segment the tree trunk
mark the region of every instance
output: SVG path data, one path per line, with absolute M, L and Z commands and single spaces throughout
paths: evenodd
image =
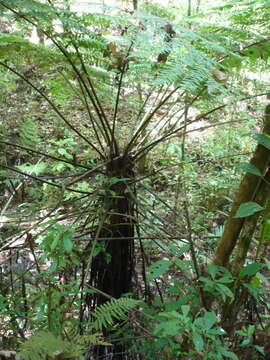
M 104 198 L 104 207 L 106 210 L 106 217 L 99 235 L 104 246 L 104 250 L 93 259 L 91 271 L 91 285 L 115 298 L 119 298 L 122 294 L 132 292 L 132 278 L 134 247 L 134 204 L 130 182 L 134 179 L 133 166 L 132 160 L 128 157 L 118 157 L 111 159 L 107 166 L 106 172 L 108 184 Z M 124 359 L 121 353 L 125 350 L 122 345 L 113 347 L 115 354 L 112 359 L 116 360 Z M 103 304 L 107 299 L 97 293 L 94 303 L 97 306 Z M 98 351 L 98 356 L 103 355 L 104 347 Z
M 238 277 L 240 271 L 244 265 L 253 237 L 260 215 L 259 213 L 256 213 L 246 218 L 245 219 L 241 232 L 241 235 L 239 239 L 235 257 L 233 262 L 231 266 L 231 271 L 235 279 Z M 233 302 L 229 298 L 222 308 L 222 312 L 221 319 L 222 326 L 230 335 L 235 329 L 235 325 L 237 322 L 237 317 L 239 313 L 243 307 L 247 299 L 248 295 L 247 289 L 240 285 L 242 284 L 237 282 L 234 285 L 234 290 L 235 298 Z M 257 203 L 263 207 L 266 203 L 268 197 L 270 186 L 269 187 L 270 175 L 270 168 L 268 171 L 260 185 L 255 201 Z
M 245 218 L 234 218 L 236 212 L 241 204 L 250 201 L 254 201 L 258 193 L 263 178 L 250 173 L 246 173 L 243 178 L 234 202 L 228 219 L 225 226 L 224 231 L 218 245 L 214 259 L 214 264 L 227 267 L 231 255 L 236 245 L 238 239 L 245 220 Z M 260 170 L 260 171 L 264 177 L 270 162 L 270 150 L 259 144 L 256 149 L 250 163 Z M 270 134 L 270 105 L 267 105 L 265 111 L 265 121 L 263 131 L 263 133 Z

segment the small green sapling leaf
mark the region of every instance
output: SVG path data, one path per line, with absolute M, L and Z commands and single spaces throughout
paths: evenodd
M 270 136 L 264 133 L 260 134 L 255 134 L 252 136 L 253 138 L 254 139 L 261 145 L 265 147 L 269 150 L 270 150 Z
M 264 209 L 260 205 L 255 202 L 247 202 L 240 205 L 234 217 L 235 218 L 242 218 L 250 216 L 257 212 L 261 211 Z
M 72 251 L 73 245 L 72 241 L 70 237 L 70 234 L 66 233 L 64 233 L 63 236 L 64 248 L 67 253 L 70 253 Z
M 198 332 L 194 332 L 193 335 L 193 342 L 195 346 L 196 350 L 200 352 L 203 349 L 204 345 L 204 341 L 202 337 Z
M 169 260 L 159 260 L 153 264 L 148 268 L 149 272 L 148 278 L 150 281 L 155 279 L 162 275 L 168 270 L 171 263 Z
M 255 275 L 258 271 L 260 271 L 263 266 L 263 264 L 259 263 L 253 263 L 246 266 L 242 269 L 241 270 L 239 275 L 240 279 L 244 278 L 246 276 L 251 276 Z
M 257 167 L 250 163 L 247 162 L 242 164 L 241 163 L 240 168 L 241 168 L 247 172 L 257 176 L 262 176 L 262 173 L 261 172 Z

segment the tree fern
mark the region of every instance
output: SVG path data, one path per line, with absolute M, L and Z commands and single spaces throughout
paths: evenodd
M 96 319 L 94 323 L 93 322 L 93 327 L 98 330 L 102 330 L 105 327 L 111 326 L 117 320 L 122 320 L 126 318 L 126 313 L 133 308 L 139 305 L 141 302 L 137 300 L 129 298 L 121 298 L 117 299 L 113 299 L 97 307 L 92 314 Z

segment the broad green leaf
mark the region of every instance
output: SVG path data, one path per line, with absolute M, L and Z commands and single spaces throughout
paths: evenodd
M 250 345 L 250 340 L 251 339 L 247 338 L 245 339 L 241 342 L 240 346 L 245 346 Z
M 210 274 L 212 278 L 216 278 L 215 277 L 219 270 L 219 266 L 212 264 L 214 265 L 210 265 L 207 270 L 209 274 Z
M 258 345 L 254 345 L 254 348 L 263 355 L 265 354 L 265 352 L 264 348 Z
M 57 247 L 59 240 L 59 234 L 55 233 L 54 238 L 54 240 L 52 242 L 50 248 L 51 246 L 51 250 L 53 250 Z
M 255 275 L 258 271 L 260 271 L 263 266 L 263 264 L 259 263 L 253 263 L 246 266 L 242 269 L 241 270 L 239 276 L 240 279 L 244 278 L 246 276 L 251 276 Z
M 155 335 L 168 336 L 174 336 L 180 332 L 181 330 L 181 328 L 178 320 L 167 320 L 169 321 L 164 321 L 157 325 L 154 330 L 153 332 Z
M 216 281 L 219 283 L 227 284 L 233 282 L 233 280 L 231 276 L 226 275 L 226 276 L 220 278 Z
M 67 152 L 64 148 L 60 148 L 56 151 L 58 151 L 58 153 L 68 159 L 73 159 L 73 156 Z
M 255 202 L 247 202 L 240 205 L 234 217 L 235 218 L 242 218 L 250 216 L 257 212 L 261 211 L 264 209 L 260 205 Z
M 230 359 L 234 360 L 238 360 L 238 356 L 232 352 L 225 349 L 226 348 L 220 347 L 219 350 L 221 354 Z
M 217 335 L 222 335 L 226 334 L 226 332 L 223 328 L 219 327 L 217 328 L 215 328 L 208 330 L 208 334 Z
M 193 332 L 193 342 L 197 351 L 201 351 L 203 349 L 204 345 L 204 341 L 201 335 L 197 332 Z
M 230 68 L 240 68 L 241 64 L 243 61 L 243 57 L 238 56 L 235 54 L 230 55 L 232 56 L 228 56 L 228 58 L 224 60 L 224 65 L 229 67 Z
M 181 255 L 182 255 L 189 250 L 190 246 L 189 244 L 186 244 L 180 247 L 173 243 L 169 243 L 168 246 L 169 250 L 175 255 L 176 255 L 178 259 Z
M 229 279 L 231 278 L 231 273 L 225 267 L 214 265 L 210 265 L 207 270 L 209 274 L 210 274 L 213 279 L 217 276 L 219 276 L 220 279 L 228 279 L 228 280 L 224 280 L 220 282 L 230 282 Z
M 53 260 L 53 262 L 52 262 L 50 267 L 49 270 L 51 272 L 55 272 L 57 269 L 58 265 L 58 261 L 57 260 Z
M 149 273 L 148 278 L 149 280 L 153 280 L 164 274 L 169 268 L 171 261 L 167 260 L 160 260 L 151 265 L 150 266 L 148 269 Z
M 64 248 L 66 252 L 70 253 L 72 251 L 73 245 L 72 241 L 70 237 L 70 234 L 66 233 L 64 233 L 63 236 Z
M 247 329 L 247 336 L 250 337 L 254 334 L 255 328 L 255 326 L 253 325 L 249 325 Z
M 259 144 L 264 146 L 265 147 L 269 150 L 270 150 L 270 136 L 264 133 L 260 134 L 255 134 L 252 136 Z
M 230 289 L 226 286 L 221 284 L 217 284 L 216 286 L 219 292 L 222 296 L 223 300 L 227 299 L 226 298 L 226 296 L 232 299 L 234 299 L 234 295 Z
M 216 322 L 216 316 L 214 312 L 206 312 L 204 315 L 203 319 L 204 321 L 204 328 L 205 330 L 209 330 Z
M 244 163 L 240 165 L 240 169 L 241 168 L 247 172 L 257 176 L 262 176 L 262 174 L 260 170 L 255 166 L 253 164 L 246 162 L 248 163 Z

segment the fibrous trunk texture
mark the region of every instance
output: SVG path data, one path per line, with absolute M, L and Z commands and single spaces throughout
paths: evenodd
M 128 293 L 132 291 L 132 278 L 134 247 L 134 196 L 131 183 L 134 178 L 133 167 L 133 163 L 129 157 L 117 157 L 110 160 L 107 166 L 106 172 L 107 178 L 107 188 L 103 199 L 104 203 L 104 211 L 106 211 L 105 221 L 99 234 L 99 237 L 104 246 L 104 251 L 100 252 L 92 261 L 91 274 L 91 285 L 114 298 L 118 298 L 123 294 Z M 122 355 L 124 348 L 121 346 L 114 346 L 114 356 L 109 358 L 115 360 L 126 359 Z M 100 294 L 96 294 L 95 305 L 102 305 L 107 299 Z M 99 355 L 104 356 L 103 350 L 99 349 Z

